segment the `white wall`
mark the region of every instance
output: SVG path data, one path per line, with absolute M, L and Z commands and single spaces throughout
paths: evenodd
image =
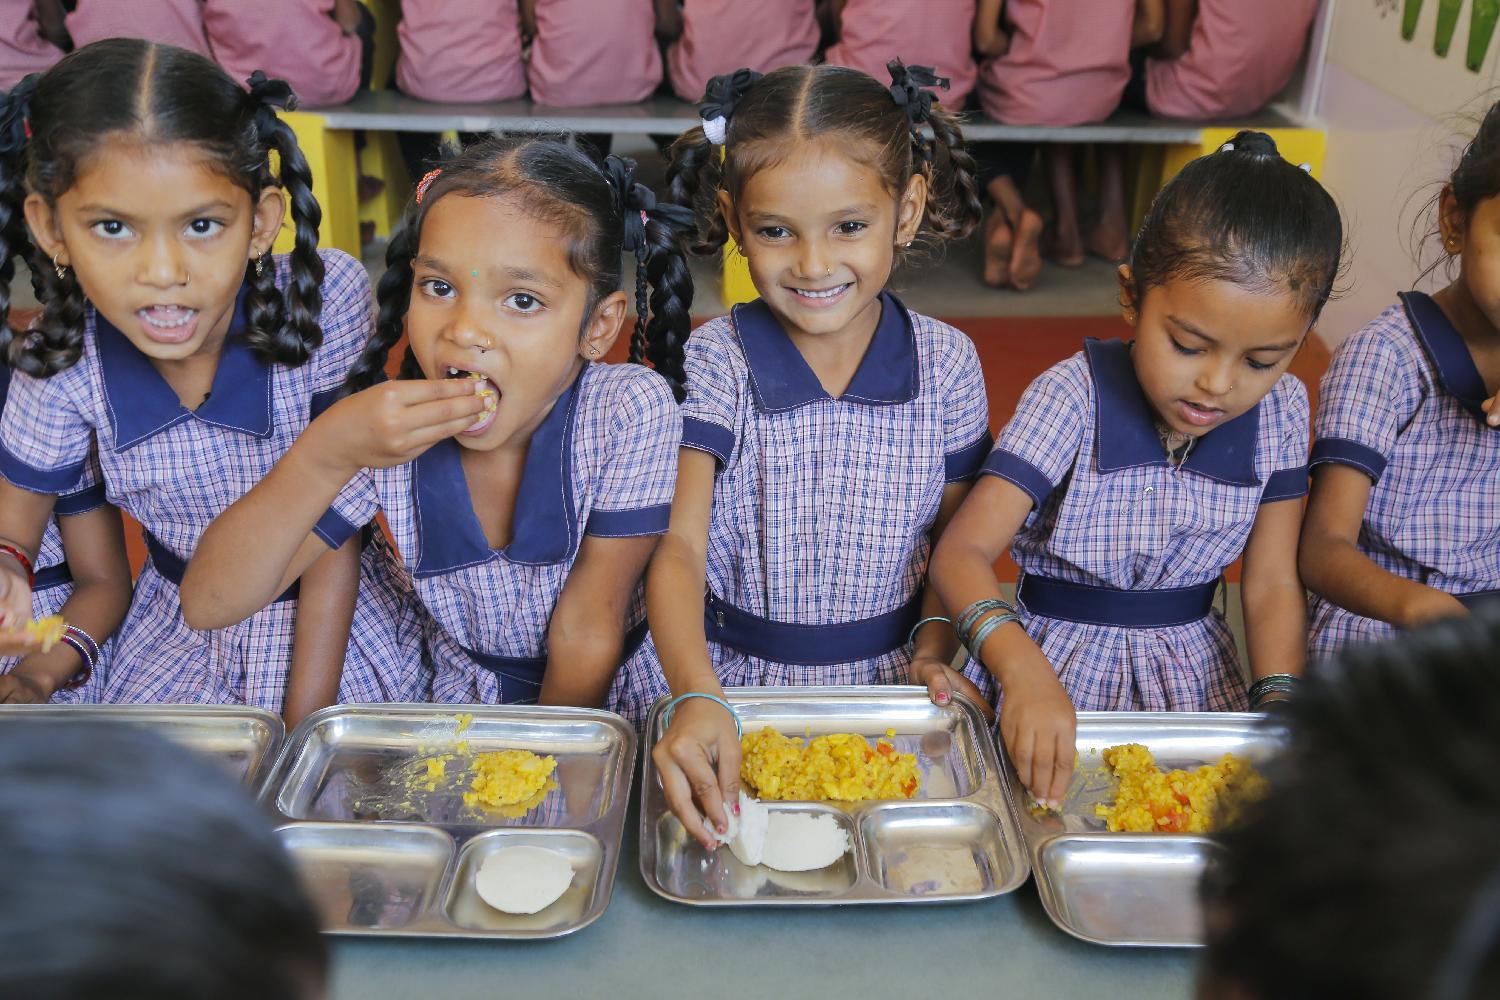
M 1496 68 L 1500 63 L 1500 32 L 1496 36 L 1480 73 L 1470 72 L 1464 65 L 1472 0 L 1465 0 L 1447 59 L 1433 53 L 1438 0 L 1425 0 L 1414 38 L 1407 42 L 1400 34 L 1402 0 L 1336 0 L 1320 114 L 1328 130 L 1328 149 L 1323 179 L 1345 213 L 1350 237 L 1350 256 L 1345 295 L 1327 306 L 1318 331 L 1332 347 L 1394 302 L 1397 291 L 1413 287 L 1420 269 L 1415 257 L 1413 222 L 1423 236 L 1434 222 L 1422 209 L 1448 174 L 1459 149 L 1496 96 Z M 1422 267 L 1433 259 L 1434 244 L 1428 243 Z

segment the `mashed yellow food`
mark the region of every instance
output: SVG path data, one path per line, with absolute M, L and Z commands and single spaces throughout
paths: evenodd
M 1106 820 L 1108 830 L 1115 832 L 1177 832 L 1202 833 L 1211 831 L 1222 800 L 1232 797 L 1238 799 L 1257 797 L 1266 790 L 1266 782 L 1248 761 L 1227 753 L 1216 764 L 1206 764 L 1191 771 L 1175 769 L 1165 773 L 1157 766 L 1149 750 L 1139 743 L 1108 747 L 1103 754 L 1105 763 L 1121 783 L 1113 805 L 1100 804 L 1095 807 L 1097 816 Z
M 24 631 L 28 637 L 40 642 L 41 652 L 48 652 L 62 637 L 65 631 L 66 625 L 64 618 L 60 615 L 54 615 L 28 622 L 24 627 Z
M 765 800 L 830 801 L 852 802 L 873 799 L 905 799 L 915 796 L 920 782 L 915 755 L 898 753 L 889 738 L 880 738 L 873 747 L 864 737 L 856 734 L 830 734 L 811 739 L 789 738 L 768 727 L 742 737 L 741 778 L 757 797 Z
M 542 757 L 526 750 L 503 750 L 478 754 L 473 757 L 471 768 L 473 775 L 469 791 L 463 793 L 463 801 L 467 807 L 500 812 L 504 816 L 518 817 L 541 803 L 548 793 L 558 787 L 552 776 L 556 768 L 556 759 L 551 756 Z

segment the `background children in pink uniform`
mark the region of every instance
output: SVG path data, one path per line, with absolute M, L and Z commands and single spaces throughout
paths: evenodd
M 401 50 L 396 65 L 397 86 L 408 95 L 433 102 L 470 103 L 507 100 L 524 96 L 527 86 L 522 60 L 520 17 L 515 0 L 403 0 L 398 35 Z
M 655 18 L 651 0 L 612 0 L 603 4 L 590 0 L 521 0 L 522 19 L 531 42 L 527 73 L 532 99 L 543 105 L 572 106 L 637 102 L 650 96 L 662 79 L 662 61 L 654 38 Z
M 984 114 L 1006 124 L 1062 127 L 1100 122 L 1116 109 L 1130 76 L 1129 57 L 1136 6 L 1135 0 L 1100 0 L 1086 4 L 1040 0 L 979 0 L 975 23 L 975 47 L 989 58 L 980 65 L 978 90 Z M 1021 195 L 1030 154 L 991 177 L 986 170 L 986 188 L 997 206 L 987 226 L 985 282 L 1023 290 L 1031 286 L 1040 272 L 1043 235 L 1039 216 L 1027 207 Z M 1079 230 L 1075 193 L 1073 148 L 1066 144 L 1047 144 L 1045 158 L 1056 210 L 1047 253 L 1066 265 L 1082 264 L 1086 243 Z M 1126 251 L 1122 156 L 1111 150 L 1101 166 L 1102 214 L 1109 219 L 1114 237 L 1107 248 L 1089 240 L 1089 248 L 1116 259 Z
M 978 73 L 971 42 L 977 0 L 919 0 L 897 3 L 886 0 L 832 0 L 830 8 L 835 24 L 836 42 L 827 48 L 825 62 L 859 69 L 879 79 L 884 77 L 887 63 L 895 57 L 910 65 L 932 66 L 938 75 L 950 78 L 950 88 L 939 95 L 944 106 L 962 111 L 974 87 Z
M 655 0 L 659 34 L 676 39 L 668 50 L 667 61 L 672 88 L 680 99 L 696 102 L 702 98 L 709 78 L 744 67 L 763 73 L 785 66 L 809 61 L 817 50 L 820 38 L 813 0 L 684 0 Z
M 10 90 L 27 74 L 44 71 L 64 55 L 59 43 L 67 36 L 62 29 L 60 0 L 44 0 L 36 6 L 22 0 L 12 0 L 0 5 L 0 89 Z
M 66 16 L 66 27 L 75 47 L 81 47 L 101 39 L 117 37 L 135 37 L 191 50 L 206 56 L 212 56 L 204 27 L 203 0 L 131 0 L 127 3 L 116 0 L 78 0 L 73 10 Z M 239 78 L 247 77 L 255 67 L 249 67 Z
M 349 101 L 368 78 L 368 51 L 373 45 L 373 20 L 356 0 L 277 0 L 272 4 L 261 0 L 202 0 L 204 26 L 216 60 L 234 79 L 245 79 L 258 69 L 273 77 L 287 80 L 305 107 L 337 105 Z
M 1287 82 L 1300 59 L 1320 0 L 1277 0 L 1273 17 L 1265 6 L 1235 0 L 1166 0 L 1163 36 L 1146 65 L 1146 103 L 1153 114 L 1171 118 L 1204 119 L 1250 114 L 1264 106 Z

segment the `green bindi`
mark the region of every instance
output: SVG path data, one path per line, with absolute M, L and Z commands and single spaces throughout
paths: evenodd
M 477 270 L 472 270 L 471 273 L 471 277 L 476 277 L 477 279 L 478 274 Z

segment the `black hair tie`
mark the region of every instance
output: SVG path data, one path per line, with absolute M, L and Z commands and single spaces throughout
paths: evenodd
M 752 86 L 762 78 L 762 74 L 748 68 L 741 68 L 731 73 L 713 77 L 708 81 L 704 100 L 700 107 L 700 119 L 706 137 L 716 146 L 724 146 L 729 122 L 737 105 Z
M 22 151 L 30 138 L 29 120 L 31 99 L 36 89 L 39 74 L 34 73 L 24 77 L 9 93 L 0 93 L 0 155 L 15 155 Z
M 255 70 L 247 81 L 248 95 L 252 103 L 257 128 L 263 138 L 274 130 L 277 111 L 296 111 L 299 101 L 289 83 L 279 78 L 269 78 L 262 70 Z
M 945 90 L 950 87 L 950 78 L 936 76 L 935 68 L 915 65 L 907 67 L 897 58 L 886 64 L 892 80 L 889 90 L 895 102 L 905 112 L 914 143 L 920 149 L 924 159 L 930 161 L 932 156 L 920 127 L 930 120 L 935 96 L 929 88 L 938 87 Z
M 694 214 L 688 207 L 669 204 L 659 205 L 655 194 L 648 186 L 635 182 L 635 161 L 609 154 L 604 161 L 604 170 L 613 190 L 623 222 L 622 250 L 641 256 L 647 247 L 645 228 L 648 217 L 656 217 L 676 226 L 685 228 L 693 223 Z

